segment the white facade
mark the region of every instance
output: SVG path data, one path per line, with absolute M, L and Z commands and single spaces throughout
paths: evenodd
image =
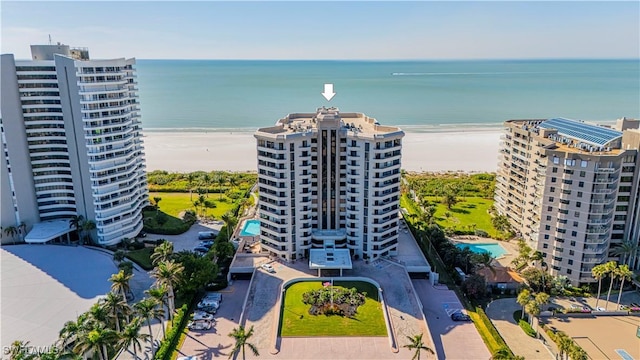
M 400 190 L 401 143 L 404 133 L 397 127 L 380 126 L 376 120 L 359 113 L 341 113 L 335 108 L 321 108 L 315 113 L 291 114 L 277 122 L 275 126 L 260 129 L 255 133 L 258 154 L 259 208 L 262 246 L 272 254 L 287 260 L 308 258 L 309 249 L 332 246 L 349 249 L 352 255 L 368 259 L 397 254 L 398 218 Z
M 133 237 L 142 229 L 142 209 L 148 202 L 144 157 L 141 134 L 138 98 L 135 77 L 135 59 L 89 60 L 87 50 L 76 52 L 50 46 L 32 46 L 32 50 L 41 60 L 15 61 L 12 55 L 2 55 L 2 74 L 7 76 L 13 73 L 16 81 L 2 81 L 3 129 L 6 141 L 7 166 L 11 167 L 14 183 L 33 181 L 33 185 L 16 188 L 13 196 L 19 199 L 35 195 L 37 206 L 37 218 L 28 222 L 62 219 L 80 215 L 96 223 L 96 241 L 102 245 L 116 244 L 124 238 Z M 15 213 L 29 212 L 29 205 L 19 206 L 19 200 L 16 205 Z M 24 154 L 28 155 L 28 162 L 12 161 Z M 7 93 L 16 95 L 4 98 Z

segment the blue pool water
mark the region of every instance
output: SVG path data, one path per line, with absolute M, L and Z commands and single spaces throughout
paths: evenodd
M 492 257 L 497 258 L 504 256 L 508 252 L 500 244 L 494 243 L 484 243 L 472 244 L 460 243 L 455 246 L 461 249 L 468 248 L 475 253 L 489 253 Z
M 240 231 L 240 236 L 256 236 L 260 234 L 260 221 L 258 220 L 246 220 L 244 224 L 241 233 Z

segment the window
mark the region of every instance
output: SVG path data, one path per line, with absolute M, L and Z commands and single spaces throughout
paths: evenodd
M 571 246 L 575 246 L 576 245 L 576 241 L 571 241 L 570 244 Z M 570 254 L 572 254 L 572 251 L 570 251 Z
M 575 162 L 577 162 L 573 159 L 565 159 L 565 165 L 568 166 L 575 166 Z
M 548 244 L 546 242 L 544 245 L 543 243 L 543 248 L 546 249 L 548 248 Z
M 576 207 L 579 207 L 577 208 L 581 207 L 581 202 L 576 202 Z
M 581 180 L 578 184 L 579 187 L 584 187 L 584 182 L 582 181 Z
M 574 213 L 574 217 L 579 217 L 580 216 L 580 212 L 576 211 Z
M 565 184 L 571 185 L 573 181 L 570 179 L 564 179 L 562 182 Z
M 552 169 L 552 173 L 557 173 L 558 172 L 558 168 L 557 167 L 553 167 Z
M 549 202 L 553 202 L 554 201 L 554 197 L 549 197 Z
M 548 206 L 548 211 L 553 211 L 553 207 L 552 206 Z
M 563 174 L 567 174 L 571 175 L 574 174 L 574 171 L 569 169 L 565 169 L 563 172 L 565 173 Z
M 573 260 L 571 259 L 568 260 L 568 265 L 573 265 Z
M 617 221 L 626 221 L 626 215 L 615 215 L 614 220 Z
M 545 225 L 545 230 L 550 230 L 551 229 L 550 225 Z
M 576 253 L 575 252 L 574 250 L 569 250 L 569 255 L 572 256 Z
M 552 221 L 551 220 L 552 217 L 548 215 L 547 217 L 546 215 L 546 220 L 548 221 Z
M 577 192 L 577 197 L 581 198 L 583 196 L 583 192 Z
M 584 171 L 580 171 L 579 174 L 580 177 L 584 177 L 586 176 L 586 172 Z
M 553 157 L 553 162 L 554 164 L 558 164 L 560 163 L 560 159 L 556 156 Z
M 576 237 L 577 235 L 577 231 L 572 231 L 571 234 L 572 237 Z
M 550 187 L 550 192 L 555 192 L 555 187 Z
M 554 177 L 552 177 L 551 180 L 552 183 L 555 183 L 557 179 Z
M 582 160 L 580 165 L 582 168 L 586 168 L 588 165 L 588 161 Z
M 580 224 L 576 221 L 573 222 L 573 227 L 578 227 L 579 225 Z
M 549 235 L 547 234 L 545 234 L 544 237 L 545 240 L 548 240 L 549 239 Z
M 572 270 L 570 269 L 566 269 L 566 273 L 568 274 L 572 274 Z

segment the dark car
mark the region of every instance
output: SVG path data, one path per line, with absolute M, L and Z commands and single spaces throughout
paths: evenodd
M 471 321 L 471 318 L 466 314 L 458 312 L 454 312 L 456 313 L 451 314 L 451 319 L 454 321 Z
M 143 238 L 147 236 L 147 234 L 143 231 L 142 231 L 136 236 L 139 238 Z
M 200 241 L 200 244 L 199 242 L 198 247 L 204 247 L 208 249 L 209 249 L 213 246 L 214 242 L 209 240 L 204 240 L 206 241 Z
M 208 253 L 209 249 L 205 247 L 201 246 L 198 246 L 193 249 L 194 252 L 204 254 Z

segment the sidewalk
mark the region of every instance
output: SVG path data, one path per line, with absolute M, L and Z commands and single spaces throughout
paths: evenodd
M 555 358 L 540 340 L 535 339 L 525 334 L 513 318 L 513 313 L 523 308 L 517 303 L 515 298 L 496 299 L 486 307 L 486 313 L 494 325 L 509 347 L 515 355 L 524 356 L 525 359 L 553 359 Z

